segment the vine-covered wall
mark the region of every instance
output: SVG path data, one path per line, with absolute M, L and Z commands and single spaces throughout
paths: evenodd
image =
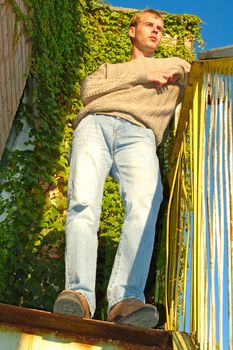
M 80 84 L 83 78 L 94 71 L 101 63 L 107 61 L 112 63 L 130 60 L 130 41 L 128 37 L 128 25 L 133 12 L 115 11 L 106 3 L 100 4 L 95 0 L 50 0 L 45 2 L 41 0 L 26 0 L 30 15 L 25 17 L 17 7 L 16 2 L 12 1 L 19 20 L 24 22 L 25 28 L 32 41 L 33 51 L 31 75 L 15 121 L 15 128 L 19 134 L 25 121 L 30 127 L 30 148 L 22 151 L 5 152 L 0 169 L 0 191 L 2 198 L 0 205 L 0 302 L 50 310 L 57 295 L 64 287 L 64 228 L 67 206 L 66 196 L 68 171 L 68 157 L 72 133 L 72 121 L 82 106 L 79 98 Z M 117 184 L 108 178 L 104 191 L 103 208 L 99 231 L 99 246 L 97 280 L 97 308 L 96 317 L 105 319 L 106 305 L 105 293 L 123 218 L 123 207 L 118 194 Z M 180 15 L 164 14 L 166 34 L 176 39 L 176 46 L 161 45 L 156 54 L 159 58 L 175 55 L 192 61 L 195 53 L 184 45 L 185 37 L 202 44 L 200 33 L 200 19 L 191 15 Z M 154 299 L 154 277 L 149 278 L 148 299 Z M 157 263 L 153 260 L 153 270 Z

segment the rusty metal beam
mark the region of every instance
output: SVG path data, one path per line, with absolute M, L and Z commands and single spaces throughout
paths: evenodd
M 53 334 L 64 339 L 71 338 L 82 344 L 94 345 L 101 342 L 107 344 L 115 345 L 118 350 L 118 348 L 123 350 L 127 349 L 144 350 L 148 349 L 155 350 L 162 349 L 173 350 L 172 339 L 172 332 L 153 329 L 146 329 L 125 325 L 119 325 L 107 322 L 95 320 L 83 319 L 71 316 L 64 316 L 45 311 L 30 309 L 4 304 L 0 304 L 0 327 L 5 327 L 13 331 L 29 334 Z

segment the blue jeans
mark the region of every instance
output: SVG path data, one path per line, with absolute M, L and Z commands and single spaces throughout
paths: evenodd
M 66 227 L 66 251 L 65 255 L 66 267 L 66 289 L 78 291 L 86 296 L 93 316 L 95 309 L 95 290 L 97 251 L 97 233 L 99 225 L 104 183 L 106 178 L 110 173 L 119 183 L 121 197 L 124 205 L 125 215 L 120 241 L 117 251 L 108 287 L 107 293 L 109 308 L 121 300 L 133 297 L 144 301 L 144 291 L 153 249 L 155 230 L 155 225 L 160 204 L 162 200 L 162 188 L 154 134 L 150 129 L 143 128 L 117 117 L 102 115 L 88 115 L 80 123 L 74 132 L 70 158 L 70 173 L 68 187 L 68 209 Z

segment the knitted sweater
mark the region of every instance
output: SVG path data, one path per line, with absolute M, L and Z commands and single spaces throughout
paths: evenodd
M 190 70 L 190 64 L 184 60 L 176 57 L 170 58 L 139 58 L 123 63 L 112 64 L 106 63 L 101 65 L 98 70 L 84 80 L 81 86 L 81 97 L 84 107 L 79 113 L 74 122 L 74 128 L 87 114 L 99 114 L 110 115 L 120 117 L 125 119 L 140 126 L 152 129 L 154 133 L 157 146 L 162 140 L 163 134 L 173 114 L 176 107 L 181 101 L 184 94 L 184 89 L 187 83 L 187 77 Z M 163 87 L 156 87 L 156 85 L 147 81 L 148 71 L 164 70 L 169 68 L 177 68 L 180 74 L 180 78 L 175 82 Z

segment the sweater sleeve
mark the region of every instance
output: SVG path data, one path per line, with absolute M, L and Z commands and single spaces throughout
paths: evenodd
M 175 58 L 177 59 L 176 63 L 177 67 L 176 67 L 178 70 L 180 74 L 178 81 L 180 85 L 186 86 L 188 81 L 188 76 L 191 68 L 191 64 L 189 63 L 185 60 L 179 58 Z
M 108 77 L 107 70 L 107 63 L 100 65 L 99 70 L 97 70 L 91 75 L 85 78 L 82 83 L 81 88 L 81 99 L 84 105 L 88 104 L 94 100 L 102 96 L 107 94 L 118 90 L 122 90 L 130 88 L 135 85 L 142 84 L 146 82 L 146 73 L 121 73 L 121 75 L 114 77 Z

